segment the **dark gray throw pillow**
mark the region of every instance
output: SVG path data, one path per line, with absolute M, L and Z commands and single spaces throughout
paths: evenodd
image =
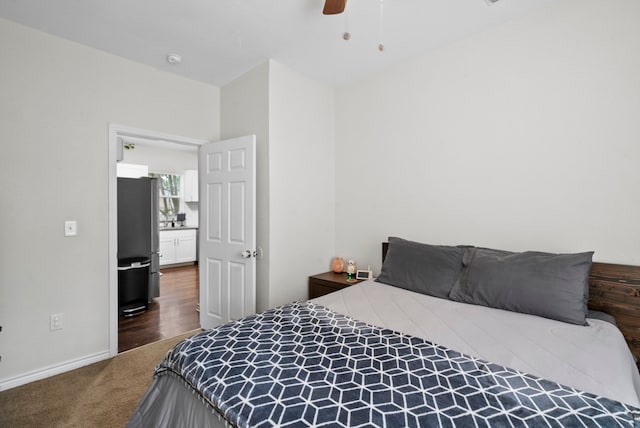
M 464 260 L 465 268 L 449 294 L 451 300 L 480 305 L 540 316 L 579 325 L 586 325 L 588 293 L 588 278 L 591 268 L 593 251 L 574 254 L 557 254 L 537 252 L 514 253 L 492 249 L 474 248 L 467 253 Z
M 462 259 L 466 249 L 457 247 L 428 245 L 390 236 L 387 254 L 383 263 L 380 275 L 376 281 L 428 295 L 447 299 L 451 289 L 462 269 Z
M 617 327 L 617 323 L 614 317 L 604 312 L 593 310 L 588 310 L 588 312 L 586 318 L 596 319 L 604 321 L 609 323 Z

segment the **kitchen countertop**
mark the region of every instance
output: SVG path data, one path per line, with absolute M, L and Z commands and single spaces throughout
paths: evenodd
M 174 227 L 160 227 L 159 230 L 160 231 L 183 230 L 188 230 L 193 229 L 197 230 L 198 228 L 198 226 L 176 226 Z

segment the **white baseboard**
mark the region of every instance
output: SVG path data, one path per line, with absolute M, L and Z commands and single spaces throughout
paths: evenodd
M 94 363 L 107 359 L 111 357 L 109 350 L 80 358 L 29 372 L 25 374 L 6 379 L 0 380 L 0 391 L 4 391 L 13 388 L 35 381 L 50 377 L 59 374 L 85 366 Z

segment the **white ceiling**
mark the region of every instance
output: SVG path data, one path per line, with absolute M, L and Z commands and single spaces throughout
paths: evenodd
M 341 39 L 346 25 L 345 15 L 324 16 L 321 12 L 325 0 L 0 0 L 0 16 L 34 28 L 176 74 L 218 86 L 222 86 L 269 58 L 273 59 L 302 74 L 329 85 L 339 85 L 351 82 L 414 56 L 548 6 L 561 0 L 501 0 L 491 5 L 485 0 L 384 0 L 383 52 L 378 52 L 380 0 L 348 0 L 348 26 L 352 37 L 348 42 Z M 171 65 L 166 60 L 167 54 L 176 52 L 183 57 L 182 65 Z

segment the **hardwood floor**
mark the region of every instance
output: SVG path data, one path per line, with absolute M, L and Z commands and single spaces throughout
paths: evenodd
M 122 352 L 133 348 L 181 334 L 199 328 L 199 314 L 196 309 L 199 301 L 198 265 L 161 269 L 162 275 L 160 281 L 160 297 L 156 298 L 150 303 L 147 311 L 139 315 L 128 318 L 120 317 L 118 325 L 118 352 Z

